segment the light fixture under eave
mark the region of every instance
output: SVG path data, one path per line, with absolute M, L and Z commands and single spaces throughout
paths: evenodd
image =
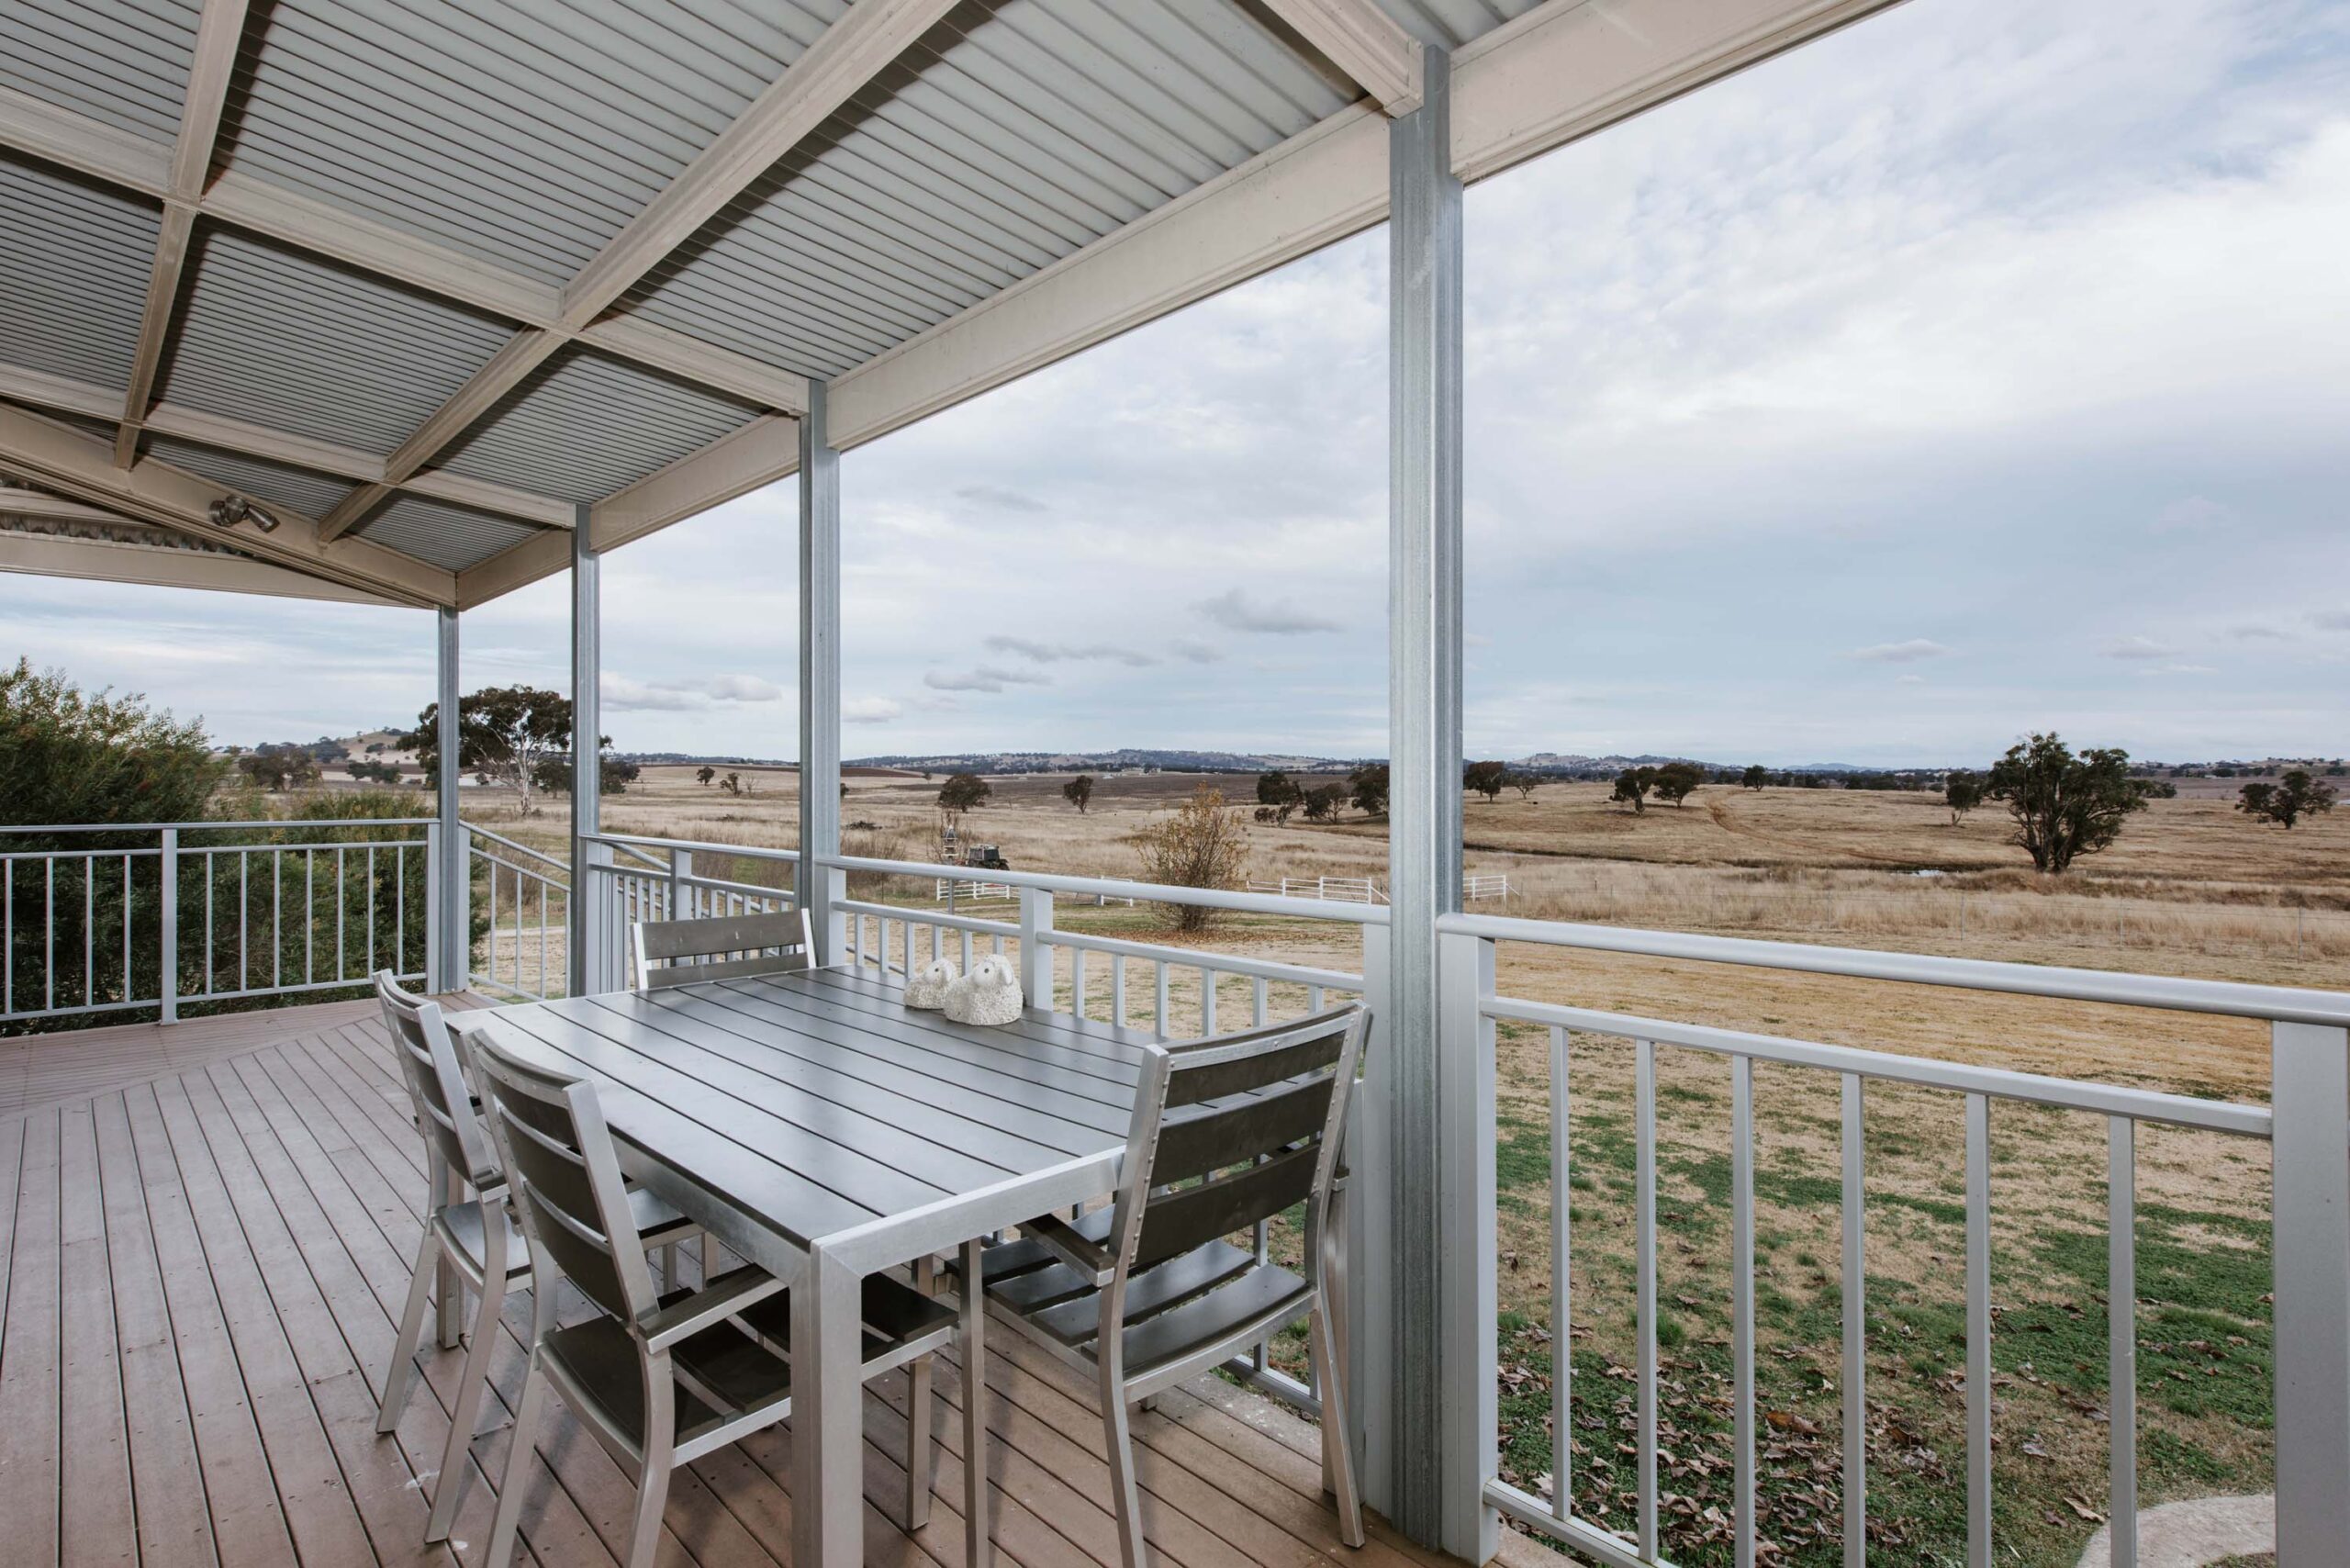
M 250 521 L 257 530 L 264 534 L 273 532 L 280 526 L 280 520 L 262 506 L 242 496 L 229 496 L 212 501 L 208 509 L 209 521 L 224 530 Z

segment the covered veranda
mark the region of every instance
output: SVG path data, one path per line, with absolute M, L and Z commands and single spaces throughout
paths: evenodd
M 465 990 L 469 847 L 455 790 L 462 612 L 542 578 L 568 576 L 577 734 L 563 987 L 575 996 L 625 983 L 617 919 L 681 903 L 680 847 L 618 843 L 601 831 L 596 774 L 599 557 L 756 487 L 798 477 L 800 814 L 795 875 L 830 961 L 864 963 L 873 910 L 851 899 L 840 837 L 840 454 L 1376 223 L 1390 226 L 1390 907 L 1360 920 L 1363 962 L 1350 980 L 1378 1018 L 1359 1125 L 1357 1440 L 1388 1558 L 1494 1557 L 1506 1512 L 1614 1562 L 1658 1562 L 1651 1334 L 1640 1531 L 1628 1542 L 1500 1483 L 1494 1455 L 1492 1035 L 1496 1020 L 1671 1040 L 1670 1027 L 1495 998 L 1494 944 L 1617 942 L 1619 950 L 2257 1017 L 2277 1031 L 2277 1108 L 2253 1115 L 1964 1073 L 1917 1079 L 1968 1097 L 1969 1130 L 2000 1095 L 2274 1138 L 2277 1162 L 2279 1526 L 2287 1562 L 2335 1561 L 2350 1516 L 2350 1170 L 2343 1134 L 2350 1002 L 2333 995 L 1847 954 L 1825 958 L 1461 914 L 1461 187 L 1880 9 L 1884 0 L 822 0 L 786 5 L 624 0 L 589 5 L 28 0 L 0 17 L 0 567 L 43 574 L 411 606 L 432 612 L 443 730 L 439 814 L 419 843 L 433 924 L 416 971 L 436 992 Z M 0 1373 L 35 1408 L 88 1369 L 63 1282 L 93 1277 L 68 1257 L 130 1254 L 112 1276 L 120 1381 L 184 1337 L 165 1245 L 207 1266 L 224 1332 L 271 1319 L 294 1354 L 207 1393 L 183 1383 L 185 1415 L 362 1388 L 372 1277 L 414 1211 L 379 1063 L 351 1020 L 32 1110 L 6 1136 L 51 1231 L 18 1231 Z M 405 1516 L 422 1443 L 368 1458 L 322 1419 L 195 1477 L 140 1461 L 145 1412 L 106 1431 L 6 1424 L 55 1490 L 46 1556 L 75 1560 L 76 1499 L 131 1508 L 141 1561 L 185 1548 L 166 1506 L 209 1517 L 197 1561 L 231 1556 L 238 1496 L 273 1482 L 288 1522 L 323 1489 Z M 1168 1472 L 1248 1497 L 1285 1562 L 1329 1548 L 1295 1510 L 1322 1507 L 1305 1449 L 1202 1400 L 1162 1418 Z M 879 1516 L 838 1509 L 795 1544 L 781 1485 L 767 1487 L 736 1549 L 711 1541 L 706 1492 L 679 1493 L 673 1545 L 696 1561 L 853 1560 L 907 1550 Z M 1988 1268 L 1971 1269 L 1971 1557 L 1991 1561 Z M 1082 1011 L 1085 942 L 1052 935 L 1050 896 L 1099 889 L 1028 876 L 1019 927 L 961 933 L 1069 949 Z M 1860 1054 L 1683 1029 L 1678 1045 L 1861 1075 Z M 288 1536 L 293 1559 L 336 1562 L 423 1550 L 365 1523 L 357 1535 Z M 298 1262 L 321 1295 L 297 1307 L 255 1282 Z M 94 1466 L 128 1466 L 129 1493 L 77 1488 Z M 1008 1422 L 1051 1421 L 1009 1389 Z M 1751 1366 L 1740 1427 L 1751 1486 Z

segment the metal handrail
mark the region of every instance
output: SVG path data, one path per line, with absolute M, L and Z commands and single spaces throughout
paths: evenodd
M 1050 945 L 1191 968 L 1205 965 L 1221 972 L 1275 981 L 1342 990 L 1359 990 L 1365 982 L 1360 974 L 1250 958 L 1203 949 L 1145 943 L 1050 928 L 1041 933 L 1039 939 Z M 1002 927 L 1016 934 L 1016 927 Z
M 344 818 L 317 819 L 298 818 L 226 822 L 202 820 L 157 823 L 87 823 L 33 825 L 0 824 L 0 833 L 31 834 L 39 834 L 159 832 L 165 830 L 194 831 L 275 829 L 297 827 L 352 827 L 435 826 L 439 819 L 431 817 L 406 818 Z
M 1350 924 L 1385 925 L 1390 922 L 1386 908 L 1225 890 L 1180 887 L 1131 880 L 990 869 L 989 880 L 1044 891 L 1214 908 L 1237 913 L 1265 913 Z M 929 863 L 846 856 L 816 857 L 818 865 L 832 868 L 934 879 L 941 876 L 968 876 L 969 869 Z
M 2265 985 L 1860 949 L 1534 920 L 1519 917 L 1453 913 L 1439 917 L 1438 932 L 1506 941 L 1665 958 L 1727 964 L 2074 1001 L 2333 1026 L 2350 1025 L 2350 993 Z
M 567 862 L 473 823 L 466 822 L 460 824 L 476 839 L 485 839 L 534 858 L 544 864 L 567 872 L 569 868 Z

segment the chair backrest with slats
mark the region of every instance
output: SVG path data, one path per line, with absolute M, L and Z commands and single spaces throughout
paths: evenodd
M 472 1101 L 440 1005 L 398 987 L 388 968 L 375 976 L 376 991 L 396 1059 L 415 1110 L 418 1126 L 432 1156 L 477 1188 L 498 1184 L 498 1165 L 472 1106 Z
M 1246 1034 L 1152 1048 L 1136 1110 L 1112 1241 L 1122 1275 L 1168 1260 L 1306 1203 L 1311 1232 L 1318 1234 L 1325 1217 L 1368 1015 L 1352 1004 Z M 1304 1260 L 1309 1282 L 1319 1283 L 1318 1249 L 1309 1245 Z
M 524 1060 L 505 1047 L 486 1023 L 458 1025 L 484 1095 L 484 1116 L 505 1166 L 510 1199 L 532 1250 L 534 1277 L 544 1280 L 549 1268 L 571 1281 L 597 1307 L 633 1326 L 655 1308 L 657 1299 L 636 1233 L 618 1157 L 592 1084 Z
M 814 967 L 811 926 L 805 910 L 787 910 L 774 913 L 682 920 L 635 923 L 632 928 L 638 989 L 646 990 L 744 976 L 797 972 Z

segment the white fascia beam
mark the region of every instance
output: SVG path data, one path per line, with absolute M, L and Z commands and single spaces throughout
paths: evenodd
M 1422 45 L 1373 0 L 1265 0 L 1270 8 L 1357 84 L 1392 118 L 1410 114 L 1424 99 Z
M 525 327 L 386 460 L 386 481 L 402 481 L 463 432 L 574 337 L 583 333 L 629 290 L 867 84 L 952 8 L 957 0 L 857 0 L 705 150 L 588 263 L 563 290 L 559 315 L 550 329 Z M 376 499 L 356 495 L 325 520 L 329 538 L 347 528 Z M 643 341 L 624 327 L 619 341 Z M 805 409 L 804 394 L 793 411 Z
M 181 122 L 168 172 L 168 184 L 133 362 L 115 443 L 115 462 L 119 468 L 131 466 L 173 313 L 195 220 L 194 203 L 200 199 L 215 151 L 217 135 L 248 9 L 247 0 L 204 0 L 190 72 L 184 92 Z
M 314 438 L 288 433 L 166 402 L 151 406 L 143 424 L 146 431 L 367 484 L 381 484 L 385 466 L 381 456 Z M 569 530 L 575 510 L 570 502 L 439 470 L 425 470 L 409 476 L 400 489 L 548 528 Z M 120 413 L 120 395 L 104 387 L 0 363 L 0 398 L 95 419 L 115 420 Z
M 1388 201 L 1384 117 L 1359 105 L 1343 110 L 1193 192 L 1152 212 L 832 382 L 831 412 L 834 444 L 849 449 L 1067 357 L 1385 219 Z M 1483 178 L 1892 5 L 1895 0 L 1552 0 L 1465 46 L 1453 57 L 1452 167 L 1466 182 Z
M 0 88 L 0 149 L 28 154 L 218 221 L 526 327 L 555 328 L 563 313 L 562 290 L 233 169 L 226 170 L 192 201 L 176 203 L 172 196 L 172 153 L 153 144 L 5 88 Z M 614 355 L 767 407 L 793 412 L 806 407 L 806 377 L 647 323 L 604 322 L 576 333 L 580 340 Z
M 241 556 L 136 543 L 0 531 L 0 571 L 69 578 L 375 605 L 400 604 L 404 601 L 288 568 Z M 88 509 L 100 518 L 113 515 Z
M 12 405 L 0 404 L 0 467 L 50 490 L 198 538 L 218 540 L 222 532 L 209 522 L 208 507 L 234 493 L 224 486 L 146 456 L 127 470 L 113 465 L 110 442 Z M 411 604 L 454 602 L 454 574 L 360 539 L 328 543 L 319 539 L 316 521 L 273 505 L 282 525 L 272 533 L 243 527 L 233 533 L 234 548 L 259 558 Z

